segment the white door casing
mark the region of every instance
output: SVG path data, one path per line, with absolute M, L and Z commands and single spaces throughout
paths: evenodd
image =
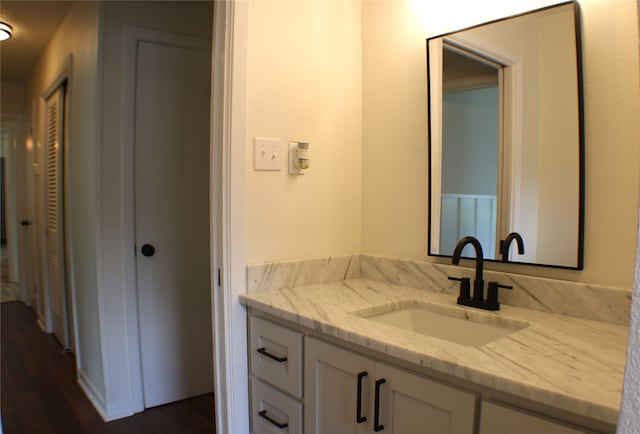
M 134 145 L 135 155 L 135 235 L 137 248 L 136 265 L 144 406 L 150 407 L 213 391 L 213 386 L 209 233 L 209 138 L 210 62 L 209 41 L 180 37 L 172 43 L 170 35 L 165 34 L 164 41 L 137 40 Z M 144 244 L 154 245 L 155 253 L 151 256 L 142 256 L 141 249 Z
M 247 313 L 245 307 L 238 303 L 238 295 L 246 291 L 246 269 L 244 213 L 244 193 L 247 93 L 246 55 L 248 42 L 248 2 L 214 2 L 214 45 L 212 115 L 212 146 L 211 163 L 213 168 L 219 168 L 221 177 L 211 177 L 212 228 L 213 261 L 222 271 L 221 283 L 213 292 L 213 312 L 215 356 L 215 380 L 216 432 L 220 434 L 244 434 L 250 431 L 246 334 L 247 330 Z
M 7 115 L 2 113 L 2 148 L 1 155 L 4 160 L 4 184 L 5 210 L 4 221 L 6 240 L 7 277 L 9 282 L 18 282 L 21 284 L 19 269 L 19 262 L 18 258 L 19 254 L 18 218 L 17 208 L 18 198 L 17 193 L 18 187 L 18 183 L 16 170 L 18 166 L 18 144 L 21 140 L 21 130 L 22 124 L 20 115 Z
M 431 208 L 430 233 L 430 253 L 440 255 L 442 179 L 442 158 L 443 74 L 442 70 L 443 58 L 442 52 L 445 44 L 467 53 L 469 55 L 501 66 L 499 75 L 500 87 L 500 118 L 498 200 L 498 206 L 496 224 L 496 248 L 498 248 L 500 239 L 519 226 L 521 189 L 520 171 L 514 169 L 521 166 L 523 95 L 523 75 L 522 59 L 514 53 L 508 52 L 503 47 L 489 46 L 478 47 L 472 42 L 458 37 L 438 38 L 429 40 L 429 56 L 428 60 L 429 72 L 430 132 L 430 204 Z M 534 229 L 529 228 L 526 233 L 535 233 Z M 536 250 L 533 246 L 528 251 L 527 256 L 531 256 L 530 250 Z

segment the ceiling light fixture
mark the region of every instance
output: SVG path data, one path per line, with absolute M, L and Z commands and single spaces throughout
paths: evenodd
M 13 29 L 10 25 L 4 22 L 0 22 L 0 41 L 3 41 L 8 39 L 11 37 Z

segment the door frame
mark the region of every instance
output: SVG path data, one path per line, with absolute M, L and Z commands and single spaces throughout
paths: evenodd
M 489 46 L 478 47 L 469 41 L 459 38 L 448 37 L 429 40 L 428 66 L 431 71 L 428 76 L 429 98 L 431 114 L 429 135 L 430 139 L 429 196 L 430 211 L 429 216 L 429 255 L 440 255 L 440 221 L 442 188 L 441 184 L 442 140 L 442 56 L 444 45 L 448 45 L 489 60 L 494 63 L 502 65 L 501 74 L 502 89 L 500 99 L 501 108 L 499 142 L 499 174 L 497 199 L 498 205 L 496 224 L 496 250 L 498 250 L 501 238 L 517 226 L 520 219 L 521 176 L 520 171 L 515 169 L 522 165 L 522 140 L 523 98 L 523 59 L 517 53 L 507 52 L 503 47 Z
M 49 286 L 48 279 L 46 249 L 47 244 L 46 233 L 46 175 L 45 171 L 46 159 L 46 101 L 60 86 L 65 86 L 65 91 L 63 96 L 64 104 L 64 129 L 62 157 L 62 177 L 63 249 L 65 281 L 65 299 L 63 309 L 66 342 L 61 342 L 65 349 L 72 351 L 79 359 L 77 338 L 76 305 L 75 301 L 76 293 L 74 274 L 74 258 L 71 228 L 72 224 L 71 211 L 72 196 L 69 182 L 70 154 L 70 147 L 72 143 L 71 132 L 71 112 L 70 108 L 72 88 L 73 54 L 70 54 L 48 86 L 41 94 L 39 100 L 39 140 L 41 144 L 36 175 L 39 177 L 36 188 L 40 193 L 40 200 L 36 208 L 40 207 L 37 236 L 40 240 L 40 245 L 45 247 L 42 259 L 39 265 L 41 288 L 43 295 L 45 318 L 39 318 L 39 323 L 46 333 L 52 333 L 53 329 L 52 308 L 52 290 Z M 36 306 L 40 302 L 41 297 L 36 295 Z
M 192 37 L 151 29 L 127 25 L 124 30 L 124 67 L 122 93 L 122 151 L 123 173 L 122 183 L 123 211 L 123 221 L 127 222 L 123 236 L 123 245 L 127 247 L 126 251 L 134 251 L 136 242 L 135 224 L 135 99 L 137 48 L 139 42 L 146 42 L 181 47 L 202 43 L 202 38 Z M 144 392 L 142 372 L 142 360 L 138 305 L 136 265 L 136 257 L 134 253 L 122 261 L 125 288 L 124 293 L 126 323 L 133 326 L 127 326 L 125 331 L 129 356 L 132 412 L 140 412 L 144 410 Z M 215 245 L 211 243 L 212 272 L 217 269 Z M 210 220 L 215 219 L 211 210 Z M 215 367 L 214 369 L 214 393 L 215 391 Z M 211 159 L 215 150 L 211 148 Z M 128 250 L 129 245 L 132 250 Z
M 22 233 L 19 222 L 19 215 L 23 214 L 21 206 L 21 196 L 22 148 L 24 141 L 23 120 L 21 114 L 2 114 L 2 129 L 9 132 L 9 141 L 6 146 L 5 152 L 2 156 L 5 160 L 5 220 L 8 269 L 8 275 L 9 279 L 20 284 L 20 299 L 26 301 L 26 289 L 24 283 L 21 259 L 22 255 Z
M 250 431 L 249 392 L 247 346 L 247 309 L 239 303 L 238 296 L 246 291 L 245 216 L 245 194 L 246 118 L 248 15 L 248 2 L 214 2 L 214 18 L 212 84 L 212 138 L 211 159 L 212 171 L 219 170 L 220 176 L 211 178 L 212 258 L 212 270 L 221 270 L 221 280 L 212 289 L 212 311 L 214 346 L 214 387 L 216 412 L 216 432 L 223 434 L 244 434 Z

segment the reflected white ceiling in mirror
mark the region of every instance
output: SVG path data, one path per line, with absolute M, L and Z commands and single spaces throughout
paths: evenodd
M 426 37 L 439 35 L 498 19 L 523 13 L 533 10 L 566 2 L 566 0 L 514 0 L 510 1 L 498 0 L 485 0 L 481 1 L 475 0 L 409 0 L 414 13 L 425 31 Z

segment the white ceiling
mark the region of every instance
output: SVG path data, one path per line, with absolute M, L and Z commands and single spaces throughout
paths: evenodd
M 61 1 L 57 0 L 45 1 L 15 0 L 0 0 L 0 20 L 9 24 L 13 27 L 13 37 L 6 41 L 0 42 L 0 77 L 2 81 L 24 82 L 39 56 L 71 7 L 73 1 Z

